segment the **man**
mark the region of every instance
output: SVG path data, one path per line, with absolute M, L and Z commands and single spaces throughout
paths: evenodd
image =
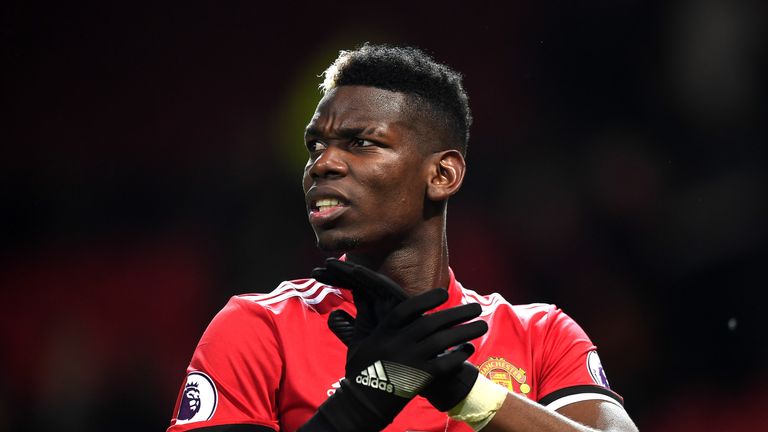
M 169 431 L 362 431 L 367 430 L 410 431 L 635 431 L 635 426 L 623 408 L 621 398 L 610 390 L 593 344 L 575 322 L 554 306 L 541 304 L 512 306 L 498 295 L 483 296 L 462 287 L 449 267 L 446 233 L 446 202 L 462 185 L 471 116 L 460 76 L 418 49 L 365 45 L 352 52 L 345 52 L 325 71 L 324 94 L 304 134 L 309 158 L 302 177 L 309 218 L 321 250 L 346 253 L 341 260 L 330 260 L 309 279 L 284 282 L 269 294 L 235 296 L 209 325 L 192 358 Z

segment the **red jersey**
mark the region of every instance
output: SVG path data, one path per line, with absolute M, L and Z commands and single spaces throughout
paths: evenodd
M 345 374 L 346 348 L 327 327 L 329 312 L 340 308 L 355 316 L 355 309 L 350 292 L 323 284 L 311 279 L 282 282 L 272 293 L 234 296 L 212 321 L 201 338 L 188 368 L 188 374 L 177 399 L 174 418 L 167 432 L 180 432 L 208 426 L 235 424 L 259 425 L 282 431 L 293 431 L 305 423 L 334 391 Z M 593 344 L 579 325 L 555 306 L 546 304 L 511 305 L 498 294 L 483 296 L 461 286 L 450 271 L 449 300 L 435 310 L 467 303 L 478 303 L 483 307 L 479 318 L 488 322 L 489 332 L 472 342 L 476 350 L 469 360 L 479 368 L 480 373 L 507 389 L 554 409 L 577 401 L 599 399 L 621 403 L 621 398 L 611 391 Z M 466 424 L 454 420 L 432 407 L 426 399 L 416 396 L 384 431 L 472 431 Z

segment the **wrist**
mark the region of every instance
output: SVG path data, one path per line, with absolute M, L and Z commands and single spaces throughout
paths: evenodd
M 502 405 L 507 395 L 507 389 L 494 383 L 481 374 L 477 374 L 475 382 L 466 398 L 448 412 L 448 415 L 453 419 L 465 422 L 475 431 L 479 431 L 489 423 Z

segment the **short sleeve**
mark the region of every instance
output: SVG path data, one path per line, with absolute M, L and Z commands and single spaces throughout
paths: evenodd
M 622 405 L 624 401 L 618 394 L 611 390 L 595 346 L 581 327 L 570 317 L 552 304 L 546 314 L 546 324 L 543 328 L 543 334 L 539 367 L 540 379 L 540 403 L 553 410 L 572 403 L 584 400 L 604 400 Z
M 228 303 L 214 318 L 204 333 L 194 353 L 178 396 L 169 432 L 181 432 L 204 427 L 233 424 L 248 424 L 265 426 L 278 431 L 277 393 L 282 374 L 283 365 L 273 320 L 269 311 L 256 304 L 234 297 Z

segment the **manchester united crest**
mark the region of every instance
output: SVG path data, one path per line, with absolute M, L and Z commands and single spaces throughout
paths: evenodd
M 479 373 L 495 383 L 507 388 L 510 391 L 517 392 L 527 396 L 531 389 L 529 384 L 525 383 L 527 379 L 525 370 L 517 367 L 502 357 L 490 357 L 479 366 Z M 517 382 L 517 386 L 513 385 Z

